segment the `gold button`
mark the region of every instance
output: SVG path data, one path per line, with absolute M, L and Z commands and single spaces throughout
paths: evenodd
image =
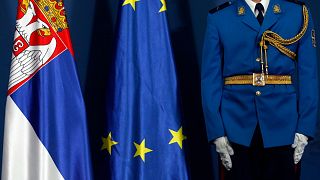
M 260 58 L 256 58 L 256 61 L 259 62 L 260 62 Z
M 256 91 L 256 96 L 260 96 L 261 94 L 261 92 L 260 91 Z

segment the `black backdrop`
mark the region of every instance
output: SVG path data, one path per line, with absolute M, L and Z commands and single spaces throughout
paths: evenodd
M 81 85 L 86 103 L 87 108 L 89 129 L 91 133 L 92 157 L 94 162 L 96 179 L 103 179 L 107 173 L 104 169 L 103 161 L 107 157 L 98 150 L 101 146 L 100 137 L 103 132 L 102 126 L 104 118 L 104 111 L 107 75 L 107 70 L 112 58 L 113 49 L 116 26 L 117 11 L 119 6 L 119 0 L 65 0 L 72 38 L 78 64 L 78 68 Z M 193 179 L 213 179 L 213 166 L 210 159 L 210 151 L 214 151 L 207 144 L 203 117 L 202 114 L 200 95 L 200 86 L 199 65 L 201 60 L 202 46 L 208 9 L 226 0 L 167 0 L 168 10 L 167 11 L 172 42 L 176 63 L 184 113 L 186 130 L 188 138 L 188 161 Z M 3 132 L 4 110 L 12 44 L 14 28 L 16 8 L 16 0 L 1 0 L 0 23 L 0 139 L 2 142 Z M 304 165 L 302 175 L 305 180 L 317 179 L 320 175 L 319 169 L 320 167 L 320 141 L 318 137 L 308 148 L 303 160 Z M 318 10 L 320 7 L 320 1 L 312 1 L 308 3 L 312 10 L 314 19 L 316 23 L 317 32 L 319 32 L 320 22 L 320 15 Z

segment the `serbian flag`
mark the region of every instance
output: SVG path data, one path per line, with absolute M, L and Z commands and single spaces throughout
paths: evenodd
M 85 107 L 78 80 L 69 31 L 62 0 L 19 0 L 10 74 L 6 108 L 4 143 L 3 147 L 2 180 L 58 180 L 62 179 L 73 180 L 91 180 L 90 156 L 86 123 Z

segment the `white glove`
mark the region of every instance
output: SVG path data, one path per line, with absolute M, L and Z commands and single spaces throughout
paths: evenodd
M 304 150 L 308 143 L 308 137 L 306 137 L 306 136 L 302 134 L 296 133 L 295 136 L 294 143 L 292 144 L 292 148 L 295 148 L 294 155 L 294 163 L 297 164 L 298 164 L 301 159 L 304 152 Z
M 231 170 L 232 166 L 231 156 L 230 158 L 230 156 L 234 155 L 234 152 L 227 138 L 228 137 L 220 137 L 215 140 L 214 143 L 216 146 L 216 150 L 219 154 L 223 165 L 228 171 Z

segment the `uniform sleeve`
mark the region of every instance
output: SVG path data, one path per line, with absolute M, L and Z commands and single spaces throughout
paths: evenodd
M 303 134 L 312 138 L 314 137 L 318 115 L 318 95 L 319 91 L 318 82 L 318 68 L 316 50 L 314 26 L 312 19 L 311 14 L 309 14 L 309 25 L 306 33 L 303 38 L 299 41 L 298 52 L 298 71 L 297 69 L 298 77 L 298 116 L 299 114 L 298 124 L 296 132 Z
M 212 141 L 216 139 L 225 135 L 224 128 L 221 117 L 220 112 L 220 105 L 222 93 L 223 84 L 222 71 L 222 54 L 223 52 L 220 43 L 219 35 L 215 20 L 214 19 L 214 14 L 208 14 L 207 27 L 205 38 L 202 63 L 201 68 L 201 84 L 202 102 L 207 132 L 208 140 Z

